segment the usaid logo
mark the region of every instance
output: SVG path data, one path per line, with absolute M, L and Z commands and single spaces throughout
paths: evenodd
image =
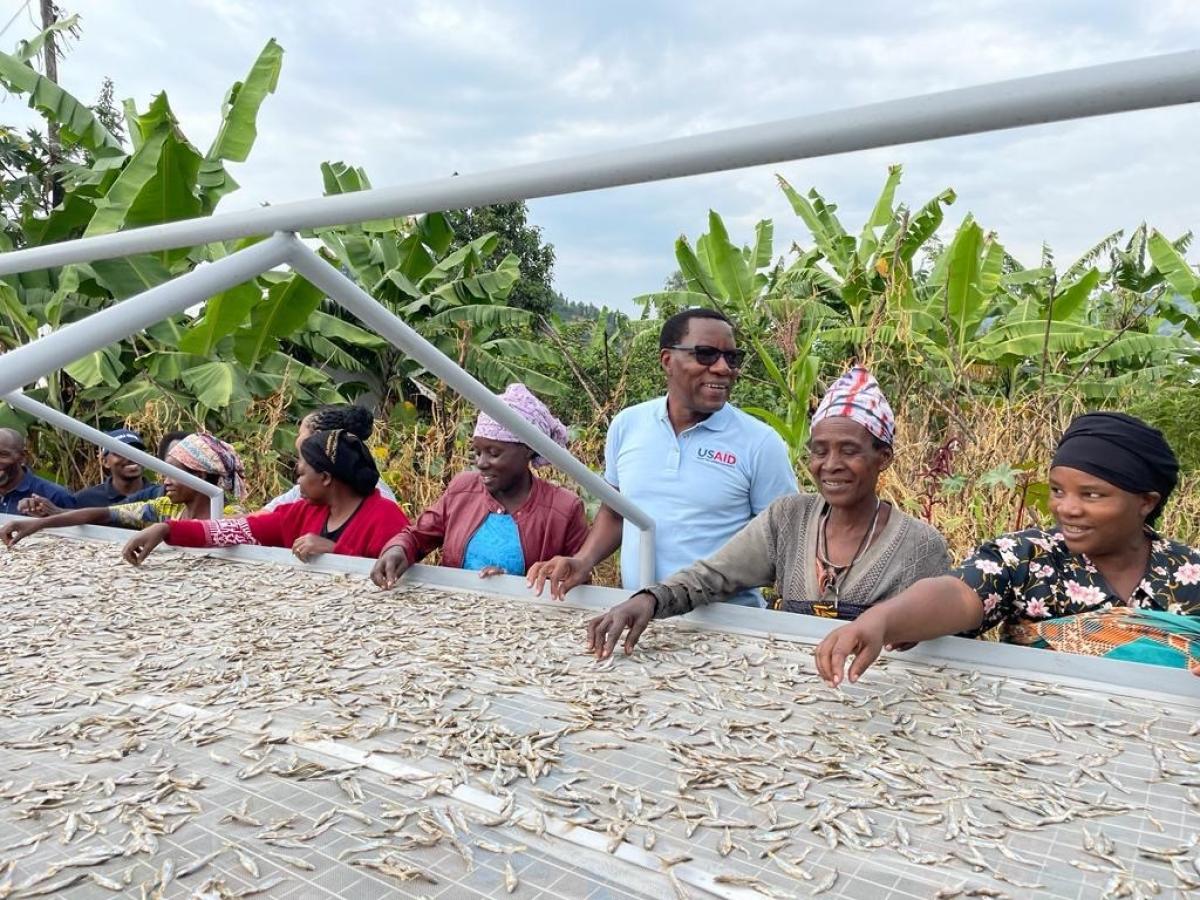
M 729 466 L 736 464 L 736 456 L 731 452 L 702 447 L 697 449 L 697 457 L 702 460 L 710 461 Z

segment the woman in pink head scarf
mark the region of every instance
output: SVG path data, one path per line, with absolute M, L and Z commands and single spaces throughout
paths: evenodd
M 537 477 L 532 471 L 549 463 L 498 421 L 481 412 L 472 439 L 475 468 L 454 478 L 443 495 L 410 526 L 386 545 L 371 573 L 371 580 L 381 588 L 392 588 L 406 569 L 440 546 L 443 566 L 476 570 L 484 577 L 498 574 L 523 575 L 531 564 L 560 555 L 573 555 L 583 543 L 588 527 L 581 499 L 573 492 Z M 499 398 L 512 410 L 563 447 L 567 442 L 567 428 L 521 383 L 511 384 Z

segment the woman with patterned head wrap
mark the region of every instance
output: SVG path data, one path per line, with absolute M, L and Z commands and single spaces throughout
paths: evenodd
M 290 548 L 299 559 L 307 562 L 318 554 L 331 553 L 374 558 L 391 538 L 408 524 L 407 518 L 396 503 L 383 497 L 375 490 L 379 475 L 372 456 L 359 437 L 345 430 L 316 431 L 301 444 L 297 477 L 303 499 L 254 515 L 206 521 L 173 521 L 145 530 L 126 545 L 124 558 L 137 566 L 163 540 L 175 546 L 205 547 L 250 544 Z
M 950 562 L 944 539 L 930 526 L 906 514 L 880 498 L 877 491 L 880 475 L 891 464 L 895 434 L 894 415 L 875 378 L 864 368 L 856 365 L 831 386 L 812 417 L 808 467 L 819 493 L 787 496 L 775 501 L 713 556 L 699 561 L 588 622 L 588 646 L 602 659 L 611 654 L 623 630 L 630 630 L 624 646 L 629 653 L 650 620 L 686 613 L 698 606 L 715 602 L 748 587 L 775 585 L 781 610 L 851 620 L 879 601 L 900 592 L 919 579 L 947 571 Z
M 472 443 L 476 470 L 457 475 L 442 496 L 384 550 L 370 576 L 380 588 L 391 588 L 407 568 L 441 546 L 443 566 L 478 570 L 482 576 L 501 574 L 523 575 L 532 563 L 577 552 L 587 533 L 587 522 L 581 499 L 573 492 L 536 477 L 531 470 L 549 463 L 514 434 L 485 413 L 479 414 Z M 521 383 L 511 384 L 498 398 L 562 447 L 567 443 L 567 428 Z
M 4 542 L 10 547 L 25 537 L 42 529 L 87 524 L 107 525 L 135 529 L 146 529 L 170 520 L 193 519 L 208 519 L 212 510 L 209 496 L 167 475 L 163 480 L 164 495 L 110 506 L 79 509 L 62 512 L 38 519 L 14 520 L 7 523 L 3 535 Z M 199 478 L 222 488 L 226 497 L 225 515 L 237 515 L 242 511 L 237 504 L 245 495 L 240 458 L 231 446 L 209 434 L 197 433 L 188 435 L 174 444 L 164 460 Z
M 1049 470 L 1050 506 L 1057 527 L 1027 530 L 988 540 L 947 576 L 921 582 L 847 626 L 830 634 L 817 649 L 817 665 L 827 683 L 841 682 L 848 657 L 855 657 L 848 676 L 855 681 L 885 646 L 1000 628 L 1004 639 L 1028 645 L 1153 664 L 1192 668 L 1200 675 L 1200 551 L 1158 535 L 1152 527 L 1177 484 L 1179 464 L 1161 432 L 1136 418 L 1113 411 L 1079 415 L 1062 435 Z

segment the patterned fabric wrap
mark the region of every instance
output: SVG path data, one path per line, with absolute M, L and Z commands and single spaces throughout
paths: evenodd
M 568 432 L 563 423 L 554 416 L 542 401 L 532 394 L 524 384 L 515 383 L 508 386 L 499 399 L 561 446 L 567 446 Z M 511 443 L 526 443 L 519 437 L 485 413 L 480 412 L 473 436 Z M 534 467 L 549 465 L 548 459 L 536 454 L 531 462 Z
M 1013 642 L 1035 647 L 1079 654 L 1172 667 L 1200 669 L 1200 618 L 1152 610 L 1117 607 L 1110 609 L 1037 622 L 1023 623 L 1010 630 L 1010 638 Z
M 1072 554 L 1059 530 L 1028 529 L 987 540 L 950 573 L 976 592 L 983 605 L 984 615 L 980 633 L 1002 625 L 1006 632 L 1014 626 L 1124 607 L 1195 617 L 1200 616 L 1200 551 L 1147 530 L 1151 550 L 1145 575 L 1127 599 L 1115 594 L 1087 555 Z
M 260 543 L 254 536 L 245 517 L 204 520 L 203 525 L 209 545 L 219 547 Z
M 241 500 L 245 498 L 246 490 L 242 463 L 236 452 L 230 445 L 207 433 L 193 433 L 183 438 L 172 447 L 167 456 L 167 462 L 190 470 L 218 476 L 217 486 L 221 487 L 228 496 Z
M 895 429 L 895 418 L 891 407 L 881 390 L 877 381 L 864 367 L 854 366 L 834 383 L 823 397 L 812 419 L 812 426 L 829 417 L 847 417 L 863 426 L 871 435 L 890 446 L 894 443 Z

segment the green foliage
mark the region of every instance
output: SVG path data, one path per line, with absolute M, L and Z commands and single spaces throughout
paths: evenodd
M 1161 429 L 1177 456 L 1184 473 L 1200 473 L 1200 381 L 1195 380 L 1195 375 L 1176 371 L 1165 379 L 1156 379 L 1151 390 L 1145 390 L 1145 382 L 1138 388 L 1126 389 L 1115 405 Z
M 453 211 L 446 214 L 446 221 L 455 238 L 455 246 L 465 245 L 487 234 L 495 234 L 499 240 L 496 251 L 502 257 L 512 254 L 516 256 L 521 276 L 508 294 L 508 304 L 542 316 L 551 311 L 557 296 L 553 288 L 552 279 L 555 256 L 553 245 L 543 242 L 540 228 L 527 224 L 528 211 L 524 200 L 473 209 Z
M 764 404 L 741 404 L 775 428 L 798 461 L 806 443 L 809 414 L 824 381 L 835 377 L 848 358 L 867 362 L 888 387 L 924 388 L 945 398 L 947 414 L 976 396 L 1006 398 L 1045 387 L 1058 387 L 1100 402 L 1149 374 L 1192 373 L 1200 359 L 1200 278 L 1182 256 L 1190 235 L 1173 242 L 1141 225 L 1121 247 L 1122 231 L 1109 235 L 1058 274 L 1049 255 L 1033 270 L 1013 259 L 996 237 L 967 215 L 944 245 L 936 235 L 955 192 L 944 190 L 913 213 L 895 201 L 902 170 L 894 166 L 857 237 L 838 220 L 835 206 L 814 190 L 803 196 L 780 177 L 780 187 L 813 238 L 814 247 L 794 246 L 789 256 L 772 262 L 772 222 L 759 222 L 750 245 L 738 246 L 731 239 L 720 216 L 710 211 L 707 231 L 692 245 L 684 236 L 675 243 L 678 269 L 662 292 L 637 299 L 664 315 L 693 304 L 719 307 L 733 318 L 761 373 L 749 367 L 743 377 L 760 377 L 772 389 Z M 995 469 L 985 487 L 1006 473 Z
M 154 407 L 160 419 L 208 427 L 232 438 L 255 427 L 243 420 L 250 406 L 270 397 L 284 417 L 294 420 L 319 403 L 340 402 L 366 388 L 403 405 L 411 390 L 436 395 L 441 385 L 427 386 L 411 360 L 355 323 L 300 276 L 269 273 L 208 299 L 198 317 L 178 316 L 124 342 L 93 353 L 52 376 L 39 398 L 85 421 L 107 424 Z M 257 136 L 257 116 L 280 76 L 284 50 L 272 39 L 224 97 L 220 130 L 203 156 L 186 138 L 163 91 L 141 112 L 131 99 L 123 104 L 131 147 L 127 151 L 109 126 L 116 123 L 110 92 L 96 113 L 36 72 L 23 58 L 0 54 L 0 82 L 12 93 L 24 94 L 60 132 L 73 154 L 57 172 L 65 189 L 61 203 L 49 208 L 44 183 L 49 164 L 43 145 L 0 129 L 0 163 L 5 170 L 2 246 L 30 246 L 210 214 L 237 185 L 224 166 L 247 159 Z M 517 379 L 546 394 L 564 390 L 562 384 L 540 372 L 558 363 L 558 353 L 532 337 L 533 313 L 506 304 L 521 277 L 517 255 L 499 252 L 505 239 L 491 232 L 462 240 L 443 214 L 321 230 L 322 251 L 431 341 L 496 390 Z M 198 262 L 223 257 L 251 243 L 239 241 L 28 273 L 0 280 L 0 346 L 12 347 L 35 339 L 41 329 L 73 321 L 190 271 Z M 46 429 L 39 446 L 43 466 L 64 475 L 77 465 L 71 441 Z M 365 171 L 329 162 L 321 167 L 328 194 L 369 187 Z M 521 209 L 509 213 L 509 240 L 534 237 Z M 543 274 L 548 278 L 553 249 L 542 247 Z

